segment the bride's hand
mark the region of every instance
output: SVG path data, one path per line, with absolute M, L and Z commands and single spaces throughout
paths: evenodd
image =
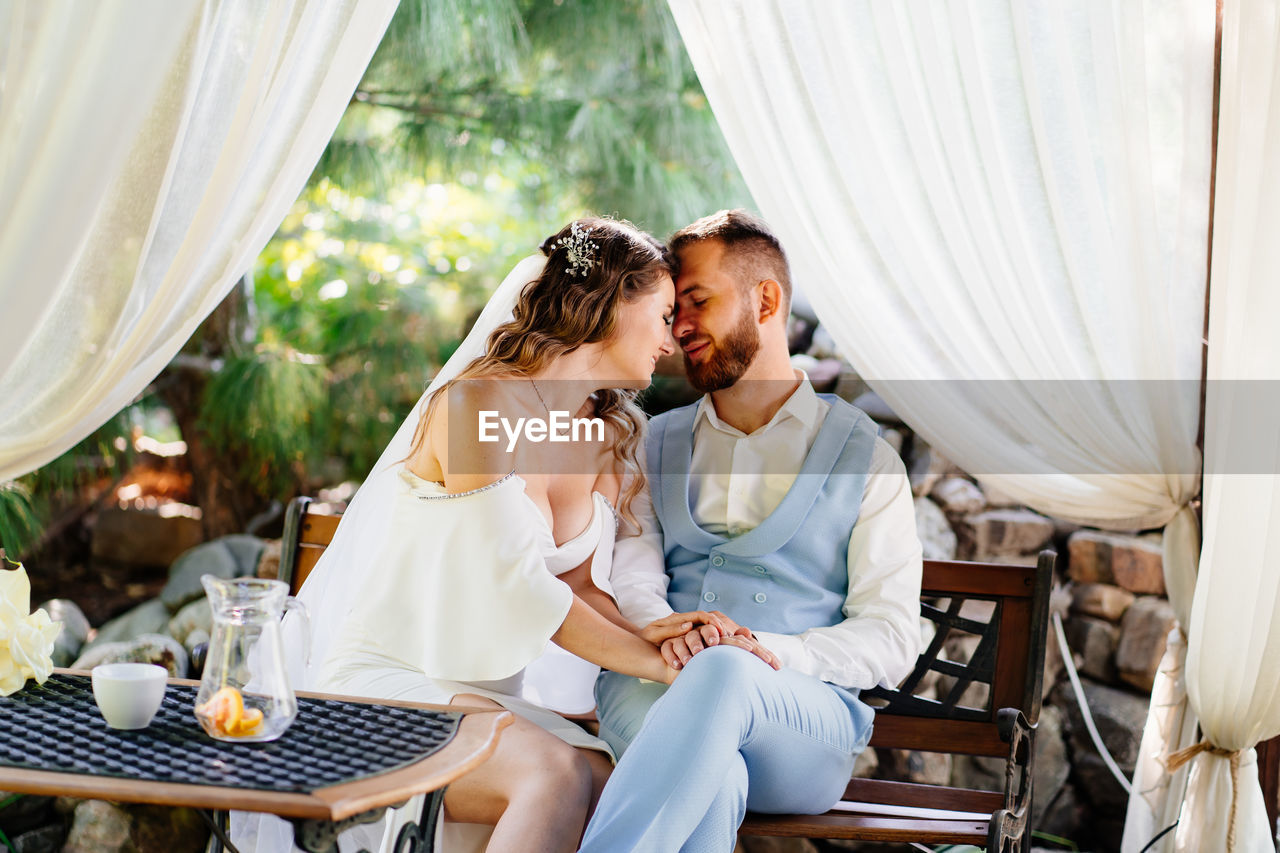
M 685 635 L 669 639 L 662 644 L 660 651 L 669 669 L 680 670 L 699 652 L 704 650 L 699 632 L 692 631 Z M 781 668 L 780 659 L 749 634 L 730 634 L 720 638 L 717 644 L 737 647 L 752 653 L 776 670 Z
M 689 618 L 690 614 L 673 613 L 668 616 L 655 620 L 639 630 L 638 635 L 655 646 L 660 646 L 666 641 L 673 638 L 683 636 L 694 628 L 694 621 Z
M 639 636 L 656 646 L 660 646 L 668 640 L 684 636 L 695 629 L 700 637 L 696 650 L 717 644 L 720 638 L 735 635 L 751 637 L 750 631 L 739 625 L 719 611 L 700 611 L 674 613 L 654 621 L 638 631 Z

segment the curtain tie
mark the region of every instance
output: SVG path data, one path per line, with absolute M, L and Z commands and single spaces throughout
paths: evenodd
M 1230 750 L 1216 746 L 1207 739 L 1201 741 L 1171 754 L 1166 761 L 1166 768 L 1171 774 L 1201 753 L 1207 752 L 1218 757 L 1223 757 L 1229 759 L 1232 795 L 1229 816 L 1229 827 L 1227 841 L 1227 853 L 1234 852 L 1238 795 L 1238 775 L 1241 758 L 1244 750 Z

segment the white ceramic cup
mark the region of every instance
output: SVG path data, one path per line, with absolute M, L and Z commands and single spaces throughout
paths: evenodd
M 92 671 L 92 683 L 95 700 L 108 726 L 116 729 L 133 730 L 147 727 L 158 710 L 164 697 L 168 672 L 166 668 L 158 665 L 142 663 L 113 663 L 96 666 Z

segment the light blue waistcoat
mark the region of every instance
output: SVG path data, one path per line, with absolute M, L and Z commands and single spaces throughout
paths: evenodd
M 666 569 L 671 579 L 667 598 L 675 611 L 718 610 L 751 629 L 796 635 L 810 628 L 834 625 L 845 619 L 842 609 L 848 589 L 848 542 L 860 508 L 878 430 L 869 416 L 836 396 L 819 395 L 832 405 L 795 481 L 776 509 L 754 529 L 733 539 L 708 532 L 694 523 L 689 502 L 689 477 L 696 403 L 658 416 L 651 421 L 647 445 L 647 462 L 654 510 L 663 532 Z

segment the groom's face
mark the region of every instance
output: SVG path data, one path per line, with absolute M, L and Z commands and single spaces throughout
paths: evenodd
M 760 347 L 760 337 L 750 298 L 740 285 L 733 268 L 726 258 L 726 248 L 719 240 L 709 239 L 688 245 L 679 252 L 680 273 L 676 283 L 677 309 L 672 331 L 684 354 L 684 363 L 690 383 L 700 391 L 711 392 L 732 386 L 749 367 Z

